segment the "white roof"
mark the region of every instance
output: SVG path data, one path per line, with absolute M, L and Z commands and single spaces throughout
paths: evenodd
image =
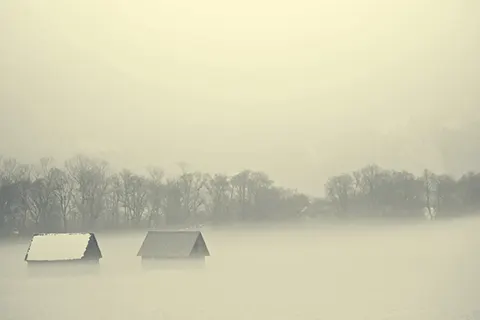
M 88 233 L 64 233 L 60 234 L 38 234 L 33 237 L 27 254 L 26 261 L 48 261 L 71 260 L 81 259 L 84 255 L 91 235 Z

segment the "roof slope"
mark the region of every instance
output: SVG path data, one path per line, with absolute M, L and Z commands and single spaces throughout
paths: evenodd
M 62 261 L 88 259 L 100 259 L 102 255 L 95 237 L 93 233 L 52 233 L 48 234 L 37 234 L 33 236 L 29 247 L 25 256 L 25 261 Z
M 183 258 L 193 256 L 210 256 L 209 252 L 203 237 L 200 231 L 149 231 L 137 255 L 136 256 L 166 258 Z

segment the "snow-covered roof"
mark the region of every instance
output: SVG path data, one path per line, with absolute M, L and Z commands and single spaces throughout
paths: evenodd
M 25 258 L 26 261 L 54 261 L 77 260 L 85 258 L 87 252 L 91 251 L 89 255 L 92 258 L 101 258 L 101 254 L 96 240 L 94 235 L 90 233 L 53 233 L 49 234 L 40 234 L 34 235 L 31 242 Z

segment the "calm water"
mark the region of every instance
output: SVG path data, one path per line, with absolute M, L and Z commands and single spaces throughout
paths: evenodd
M 204 235 L 212 255 L 208 260 L 206 270 L 182 270 L 142 271 L 136 253 L 143 239 L 143 234 L 123 236 L 97 235 L 104 256 L 99 274 L 64 277 L 28 278 L 23 257 L 28 244 L 0 244 L 0 305 L 1 319 L 44 320 L 88 319 L 117 320 L 184 319 L 261 320 L 302 319 L 410 319 L 474 319 L 475 311 L 480 308 L 480 233 L 480 222 L 439 223 L 426 226 L 324 228 L 301 230 L 236 231 L 232 232 L 206 230 Z

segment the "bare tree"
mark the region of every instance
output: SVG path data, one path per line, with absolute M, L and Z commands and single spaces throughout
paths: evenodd
M 195 219 L 198 213 L 201 206 L 205 205 L 205 194 L 207 182 L 207 177 L 199 172 L 183 172 L 178 179 L 178 187 L 181 193 L 182 209 L 182 214 L 186 220 Z
M 59 208 L 59 213 L 61 217 L 63 225 L 64 232 L 68 232 L 68 223 L 70 212 L 72 208 L 74 197 L 74 191 L 75 187 L 74 180 L 69 177 L 67 173 L 57 168 L 52 170 L 51 175 L 53 182 L 53 194 L 58 204 Z
M 247 211 L 249 200 L 248 195 L 248 186 L 250 178 L 251 171 L 245 170 L 233 176 L 231 180 L 232 186 L 235 193 L 235 197 L 239 206 L 241 219 L 245 220 L 247 217 Z
M 16 159 L 10 158 L 0 157 L 0 229 L 3 229 L 4 225 L 12 222 L 22 229 L 26 228 L 28 210 L 25 198 L 30 182 L 31 166 L 20 164 Z
M 28 210 L 31 218 L 34 222 L 36 226 L 42 230 L 46 230 L 51 224 L 50 220 L 55 203 L 54 191 L 55 185 L 54 175 L 52 167 L 53 165 L 53 159 L 49 158 L 41 158 L 39 165 L 34 168 L 34 179 L 27 191 L 25 199 L 28 206 Z
M 173 179 L 168 179 L 165 185 L 165 201 L 162 206 L 162 211 L 165 216 L 165 224 L 176 224 L 184 221 L 184 217 L 182 214 L 183 210 L 182 201 L 182 192 L 180 188 L 177 180 Z
M 353 180 L 351 176 L 347 174 L 342 175 L 333 177 L 328 180 L 325 186 L 325 192 L 327 196 L 337 208 L 337 212 L 343 214 L 347 213 L 349 207 L 349 203 L 350 197 L 353 192 Z
M 129 222 L 131 214 L 129 211 L 131 207 L 130 202 L 131 198 L 130 195 L 132 188 L 133 188 L 131 184 L 132 182 L 132 178 L 133 174 L 130 170 L 124 169 L 119 173 L 120 193 L 120 201 L 122 205 L 124 214 L 125 220 Z
M 208 177 L 208 182 L 206 185 L 209 195 L 209 210 L 212 217 L 215 221 L 219 221 L 224 220 L 231 218 L 230 206 L 232 198 L 232 187 L 230 183 L 229 178 L 225 175 L 217 174 L 212 177 Z
M 437 186 L 436 195 L 436 212 L 442 214 L 440 215 L 446 214 L 446 211 L 454 209 L 458 202 L 458 199 L 455 193 L 456 189 L 456 182 L 453 178 L 449 176 L 444 174 L 445 175 L 435 175 L 435 181 Z
M 107 173 L 108 163 L 104 161 L 101 161 L 83 156 L 77 156 L 66 162 L 66 167 L 69 174 L 75 182 L 76 186 L 76 206 L 81 215 L 83 228 L 92 228 L 104 210 L 105 204 L 105 198 L 109 180 Z
M 371 207 L 373 207 L 378 204 L 377 197 L 377 191 L 381 182 L 381 178 L 382 170 L 379 166 L 372 164 L 366 166 L 360 170 L 361 176 L 361 184 L 363 192 L 369 199 Z
M 4 183 L 11 183 L 28 180 L 30 179 L 31 171 L 31 166 L 19 163 L 16 159 L 12 158 L 0 158 L 0 175 Z
M 123 193 L 123 188 L 120 176 L 119 174 L 115 174 L 109 177 L 108 187 L 106 197 L 106 210 L 108 214 L 106 218 L 107 222 L 110 227 L 115 227 L 120 223 L 119 219 L 121 205 Z
M 248 181 L 248 195 L 251 218 L 257 219 L 266 217 L 271 210 L 279 210 L 274 205 L 279 203 L 283 196 L 283 191 L 272 188 L 273 182 L 265 172 L 251 172 Z
M 162 212 L 162 209 L 166 200 L 166 187 L 163 181 L 165 175 L 163 170 L 159 168 L 152 167 L 148 169 L 150 177 L 148 184 L 148 199 L 149 209 L 148 226 L 154 226 L 162 224 L 161 220 L 164 216 L 164 212 Z
M 434 199 L 435 187 L 436 187 L 434 174 L 429 171 L 425 168 L 423 175 L 424 182 L 425 210 L 426 215 L 427 213 L 427 218 L 431 220 L 434 220 L 436 215 L 436 211 L 434 207 L 434 203 L 435 203 Z
M 121 182 L 122 186 L 122 200 L 125 211 L 129 221 L 135 225 L 139 225 L 145 213 L 148 204 L 147 199 L 148 192 L 147 185 L 147 180 L 143 177 L 134 174 L 128 170 L 124 170 L 120 175 Z

